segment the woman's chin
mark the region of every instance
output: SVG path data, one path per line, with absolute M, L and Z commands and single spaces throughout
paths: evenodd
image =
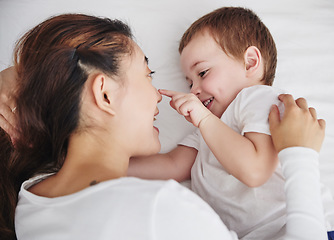
M 150 155 L 156 154 L 160 152 L 161 148 L 161 144 L 159 139 L 158 138 L 156 142 L 153 147 L 153 144 L 152 147 L 152 153 Z
M 161 149 L 161 145 L 160 141 L 158 137 L 154 137 L 154 140 L 150 143 L 152 144 L 145 144 L 145 148 L 144 145 L 141 149 L 141 153 L 137 154 L 137 156 L 148 156 L 153 155 L 159 153 Z

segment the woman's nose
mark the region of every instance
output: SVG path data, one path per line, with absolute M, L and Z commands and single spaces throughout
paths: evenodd
M 157 98 L 157 102 L 160 103 L 162 99 L 162 96 L 158 90 L 156 89 Z

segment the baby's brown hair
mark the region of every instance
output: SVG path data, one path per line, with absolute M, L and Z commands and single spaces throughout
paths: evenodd
M 209 32 L 221 47 L 226 54 L 235 58 L 235 59 L 242 60 L 245 52 L 249 46 L 256 46 L 262 54 L 264 70 L 261 81 L 266 85 L 272 86 L 274 80 L 277 62 L 277 52 L 274 40 L 270 32 L 258 16 L 251 10 L 239 7 L 224 7 L 215 10 L 205 15 L 197 20 L 186 30 L 181 39 L 179 46 L 179 52 L 180 54 L 195 35 L 208 29 Z

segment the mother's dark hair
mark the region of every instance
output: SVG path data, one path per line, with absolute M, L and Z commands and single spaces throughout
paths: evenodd
M 58 171 L 62 165 L 67 152 L 69 138 L 78 128 L 80 112 L 81 94 L 85 83 L 91 70 L 96 70 L 111 76 L 119 76 L 121 58 L 132 52 L 133 48 L 131 31 L 127 25 L 120 21 L 101 18 L 80 14 L 65 14 L 50 18 L 29 31 L 17 43 L 15 51 L 15 67 L 18 74 L 18 87 L 16 96 L 18 128 L 20 135 L 13 148 L 8 137 L 1 130 L 0 139 L 1 148 L 0 153 L 0 208 L 1 212 L 0 223 L 0 239 L 16 239 L 14 225 L 14 216 L 18 192 L 22 183 L 36 174 L 54 172 Z

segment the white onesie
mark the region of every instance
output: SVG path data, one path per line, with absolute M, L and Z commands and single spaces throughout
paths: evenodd
M 183 145 L 197 149 L 198 153 L 194 164 L 191 171 L 191 188 L 205 200 L 216 211 L 228 228 L 236 232 L 239 238 L 252 239 L 273 239 L 273 237 L 279 235 L 286 222 L 285 216 L 286 212 L 285 206 L 284 183 L 280 165 L 277 168 L 270 179 L 263 185 L 259 187 L 253 188 L 248 187 L 226 171 L 212 153 L 202 137 L 198 128 L 194 133 L 190 135 L 180 142 L 179 145 Z M 284 92 L 276 88 L 264 85 L 256 85 L 242 90 L 222 115 L 221 120 L 235 131 L 242 135 L 246 132 L 256 132 L 270 135 L 268 116 L 272 105 L 277 104 L 281 109 L 283 105 L 278 99 L 278 95 Z

